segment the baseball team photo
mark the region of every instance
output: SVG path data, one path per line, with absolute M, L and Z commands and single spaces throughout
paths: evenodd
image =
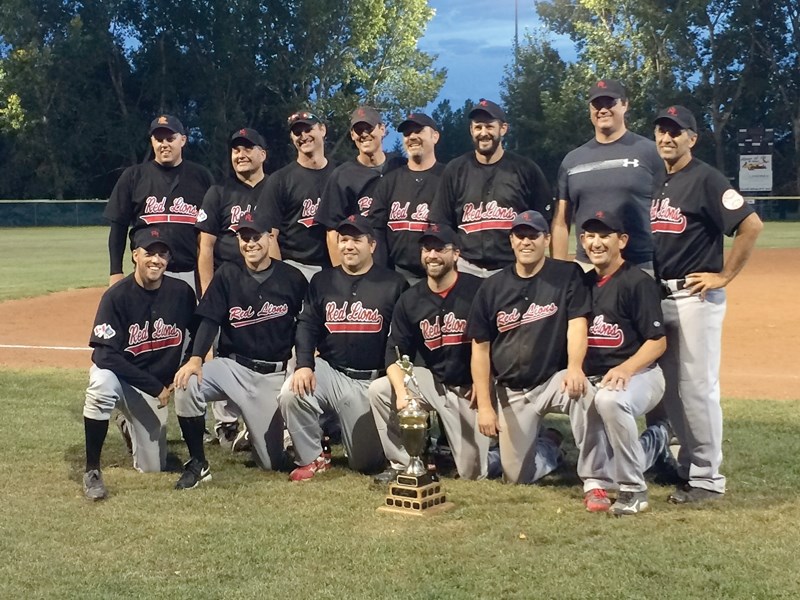
M 14 1 L 0 12 L 0 444 L 1 493 L 0 596 L 40 598 L 675 598 L 795 598 L 800 590 L 797 525 L 800 520 L 800 394 L 794 347 L 800 323 L 793 299 L 800 294 L 800 115 L 796 114 L 800 9 L 793 0 L 763 5 L 597 6 L 591 2 L 503 1 L 490 16 L 475 0 L 358 0 L 343 4 L 243 1 L 182 7 L 154 0 L 133 4 Z

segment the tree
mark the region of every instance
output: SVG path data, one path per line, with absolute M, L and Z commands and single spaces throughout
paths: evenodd
M 440 133 L 440 139 L 436 146 L 436 155 L 439 162 L 445 163 L 473 149 L 473 145 L 469 131 L 470 120 L 467 116 L 475 102 L 468 99 L 461 108 L 453 110 L 449 100 L 444 99 L 433 110 L 431 116 L 438 126 Z

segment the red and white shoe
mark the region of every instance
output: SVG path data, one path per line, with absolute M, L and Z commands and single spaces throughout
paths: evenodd
M 311 463 L 295 468 L 290 474 L 290 481 L 303 481 L 308 480 L 314 477 L 316 473 L 326 471 L 331 468 L 331 458 L 329 454 L 323 453 Z
M 611 501 L 608 496 L 606 490 L 598 488 L 585 492 L 583 502 L 588 512 L 608 512 L 611 506 Z

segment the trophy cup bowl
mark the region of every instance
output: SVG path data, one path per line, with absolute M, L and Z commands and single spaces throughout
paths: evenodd
M 409 463 L 402 475 L 421 477 L 427 474 L 428 470 L 421 458 L 426 445 L 427 437 L 428 413 L 420 405 L 417 399 L 412 397 L 406 406 L 398 414 L 401 437 L 406 451 L 409 455 Z

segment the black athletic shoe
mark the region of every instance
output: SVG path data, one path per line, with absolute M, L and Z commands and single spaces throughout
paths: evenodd
M 692 486 L 678 487 L 669 497 L 668 500 L 670 503 L 682 505 L 683 504 L 697 503 L 722 499 L 725 494 Z
M 84 473 L 83 479 L 83 488 L 85 497 L 90 500 L 95 501 L 102 500 L 106 498 L 108 494 L 104 484 L 101 472 L 97 468 Z
M 211 480 L 210 468 L 208 462 L 202 462 L 192 458 L 184 464 L 184 471 L 180 478 L 175 485 L 175 489 L 182 490 L 195 488 L 202 482 Z

